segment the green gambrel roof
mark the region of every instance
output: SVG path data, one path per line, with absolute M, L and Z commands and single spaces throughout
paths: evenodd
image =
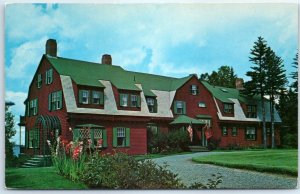
M 209 83 L 205 81 L 201 81 L 202 84 L 211 92 L 213 96 L 222 102 L 227 103 L 235 103 L 228 98 L 239 99 L 241 102 L 250 103 L 250 104 L 255 102 L 260 99 L 259 98 L 258 96 L 251 97 L 251 98 L 241 94 L 239 90 L 234 88 L 228 88 L 217 86 L 213 86 L 209 84 Z
M 60 75 L 70 76 L 77 84 L 82 85 L 101 87 L 104 87 L 99 80 L 106 80 L 111 82 L 115 86 L 119 89 L 141 91 L 135 84 L 140 84 L 142 85 L 145 96 L 156 96 L 151 90 L 170 91 L 176 90 L 192 77 L 192 75 L 182 78 L 175 78 L 143 73 L 128 71 L 125 70 L 119 66 L 113 65 L 107 65 L 96 63 L 82 61 L 64 58 L 58 57 L 49 57 L 45 55 L 45 56 L 54 67 Z
M 175 120 L 170 123 L 171 125 L 180 124 L 205 124 L 205 123 L 199 120 L 189 117 L 185 115 L 181 115 L 179 116 L 178 116 Z

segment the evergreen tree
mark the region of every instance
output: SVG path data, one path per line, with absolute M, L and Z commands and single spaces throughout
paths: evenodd
M 221 66 L 216 73 L 216 71 L 213 71 L 210 75 L 207 73 L 201 74 L 200 76 L 200 80 L 203 80 L 209 82 L 211 85 L 220 86 L 234 88 L 235 86 L 235 81 L 237 77 L 237 76 L 234 72 L 233 68 L 228 66 Z
M 274 119 L 275 99 L 280 93 L 280 92 L 285 90 L 285 88 L 284 87 L 287 81 L 284 68 L 283 67 L 283 60 L 275 54 L 275 52 L 269 47 L 268 46 L 266 53 L 266 61 L 265 59 L 266 65 L 266 92 L 270 97 L 270 109 L 271 123 L 272 145 L 271 143 L 272 148 L 275 148 L 275 138 Z
M 293 67 L 296 68 L 296 71 L 291 73 L 291 77 L 295 80 L 292 84 L 291 87 L 296 91 L 294 92 L 298 92 L 298 53 L 297 53 L 294 59 L 292 60 L 294 60 L 293 63 Z
M 261 37 L 258 37 L 258 39 L 254 44 L 253 49 L 251 49 L 249 60 L 251 62 L 255 65 L 251 67 L 252 71 L 249 71 L 245 74 L 250 77 L 251 77 L 251 80 L 245 83 L 244 88 L 245 86 L 245 92 L 246 94 L 251 96 L 255 95 L 259 95 L 261 100 L 262 117 L 263 127 L 263 144 L 264 148 L 267 148 L 267 143 L 266 124 L 265 101 L 264 97 L 266 93 L 266 60 L 267 44 L 265 40 Z

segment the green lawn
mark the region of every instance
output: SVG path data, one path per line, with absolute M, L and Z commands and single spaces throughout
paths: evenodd
M 163 154 L 159 153 L 155 154 L 150 154 L 138 155 L 134 156 L 136 160 L 140 160 L 149 159 L 159 158 L 173 155 L 180 155 L 187 154 L 191 154 L 194 152 L 190 152 L 186 151 L 187 152 L 180 152 Z
M 298 150 L 265 150 L 263 151 L 242 151 L 230 152 L 222 154 L 213 155 L 200 157 L 196 157 L 191 160 L 201 163 L 211 164 L 229 167 L 236 168 L 254 170 L 262 172 L 269 172 L 281 174 L 288 174 L 293 176 L 297 176 L 298 172 Z
M 54 167 L 45 167 L 41 168 L 12 168 L 6 169 L 5 176 L 5 183 L 7 188 L 16 189 L 88 189 L 88 187 L 81 183 L 75 183 L 61 176 L 56 173 Z

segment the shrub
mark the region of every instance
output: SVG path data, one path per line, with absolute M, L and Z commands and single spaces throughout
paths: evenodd
M 220 137 L 219 139 L 211 138 L 210 138 L 208 142 L 208 149 L 210 150 L 214 150 L 218 148 L 221 141 Z
M 80 176 L 80 179 L 91 188 L 114 189 L 180 189 L 193 188 L 191 189 L 200 188 L 216 188 L 221 181 L 219 175 L 218 180 L 210 179 L 207 184 L 195 183 L 190 187 L 186 187 L 174 173 L 167 169 L 167 165 L 160 166 L 156 165 L 153 161 L 149 160 L 138 161 L 134 159 L 134 157 L 127 155 L 123 153 L 117 153 L 113 155 L 105 155 L 101 156 L 93 155 L 90 159 L 86 164 L 85 167 Z

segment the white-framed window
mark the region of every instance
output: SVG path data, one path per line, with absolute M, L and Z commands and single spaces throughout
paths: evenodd
M 81 100 L 82 104 L 89 104 L 89 91 L 87 90 L 82 90 L 82 102 Z
M 206 107 L 206 103 L 204 102 L 199 102 L 198 106 L 201 108 L 205 108 Z
M 121 146 L 121 147 L 125 146 L 126 133 L 125 132 L 126 128 L 117 128 L 117 146 Z
M 53 69 L 52 68 L 46 71 L 46 84 L 51 84 L 53 81 Z
M 227 136 L 228 135 L 228 131 L 226 126 L 223 126 L 222 129 L 222 134 L 223 136 Z
M 38 109 L 38 100 L 36 99 L 32 100 L 30 102 L 30 115 L 37 115 Z
M 51 111 L 58 110 L 62 108 L 62 91 L 60 91 L 62 90 L 50 93 L 48 98 L 49 102 L 48 101 L 49 105 L 49 110 Z
M 131 107 L 137 107 L 138 105 L 138 96 L 136 95 L 131 95 Z
M 191 87 L 190 91 L 192 95 L 198 95 L 199 92 L 198 87 L 197 85 L 191 85 Z
M 174 113 L 179 114 L 186 114 L 184 113 L 185 111 L 184 112 L 185 106 L 185 102 L 181 101 L 177 101 L 175 102 L 176 112 Z
M 246 133 L 245 133 L 247 141 L 248 140 L 256 140 L 256 128 L 254 127 L 246 127 Z
M 233 113 L 233 104 L 227 103 L 225 103 L 224 106 L 224 112 L 227 113 Z
M 232 127 L 232 136 L 237 136 L 237 127 Z
M 155 99 L 153 98 L 146 98 L 147 104 L 149 111 L 149 112 L 153 113 L 156 112 L 155 101 Z
M 249 118 L 257 118 L 257 110 L 256 105 L 247 105 L 246 108 L 246 117 Z
M 128 96 L 130 95 L 126 94 L 122 94 L 121 92 L 120 97 L 120 106 L 124 107 L 128 107 Z
M 39 130 L 40 129 L 37 128 L 29 130 L 29 137 L 28 144 L 29 148 L 38 148 L 39 146 Z
M 95 104 L 100 104 L 100 92 L 98 91 L 93 91 L 92 94 L 92 103 Z
M 37 87 L 40 88 L 41 88 L 42 84 L 42 74 L 38 74 L 37 81 Z

